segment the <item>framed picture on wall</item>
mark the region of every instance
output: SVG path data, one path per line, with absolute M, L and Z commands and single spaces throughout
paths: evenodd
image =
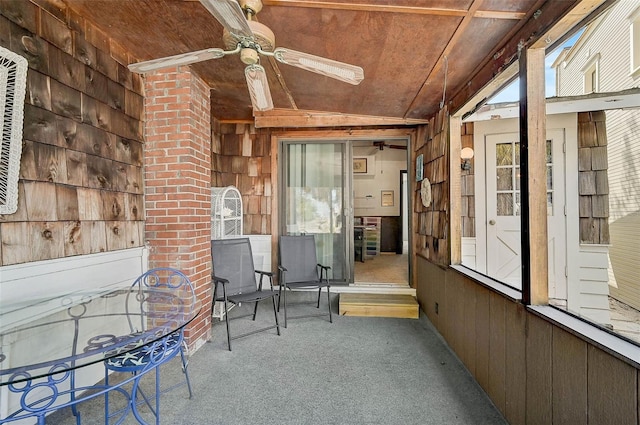
M 382 190 L 381 193 L 381 206 L 384 207 L 389 207 L 394 206 L 394 191 L 392 190 Z
M 422 181 L 423 179 L 423 154 L 421 154 L 417 156 L 416 161 L 416 181 Z
M 353 173 L 358 174 L 363 174 L 367 173 L 367 158 L 353 158 Z

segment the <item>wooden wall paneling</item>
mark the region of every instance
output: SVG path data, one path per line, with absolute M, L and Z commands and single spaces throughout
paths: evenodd
M 57 119 L 56 115 L 48 111 L 25 103 L 24 115 L 23 134 L 24 139 L 42 143 L 56 145 L 58 141 L 58 134 Z
M 86 65 L 88 69 L 95 69 L 97 60 L 97 51 L 96 47 L 89 43 L 84 36 L 84 25 L 81 28 L 75 27 L 73 34 L 73 56 L 80 62 Z M 70 23 L 81 21 L 84 24 L 84 20 L 78 15 L 72 12 L 70 12 Z M 75 17 L 78 21 L 74 20 Z
M 462 302 L 464 303 L 464 330 L 463 341 L 464 345 L 462 355 L 462 359 L 470 373 L 475 376 L 476 374 L 476 335 L 477 331 L 476 312 L 476 301 L 477 293 L 480 289 L 476 283 L 465 278 L 465 282 Z
M 43 221 L 41 222 L 34 222 L 31 219 L 29 224 L 30 232 L 28 235 L 31 248 L 31 255 L 27 258 L 20 262 L 28 262 L 64 257 L 64 229 L 63 222 L 54 221 L 50 222 Z
M 13 23 L 10 26 L 10 32 L 11 36 L 10 43 L 10 49 L 27 59 L 29 66 L 29 70 L 34 69 L 45 74 L 49 74 L 49 50 L 54 48 L 42 38 L 35 36 L 35 33 L 21 27 Z
M 31 252 L 32 248 L 31 243 L 28 237 L 29 233 L 29 226 L 27 222 L 14 222 L 10 223 L 4 223 L 0 224 L 2 228 L 0 234 L 2 246 L 2 264 L 7 265 L 21 263 L 27 261 L 31 256 Z
M 0 214 L 0 222 L 19 222 L 28 220 L 27 216 L 26 199 L 24 184 L 24 180 L 18 180 L 18 200 L 17 211 L 12 214 Z
M 261 171 L 261 163 L 260 158 L 249 158 L 248 161 L 247 172 L 248 176 L 253 177 L 258 177 Z
M 108 250 L 106 237 L 107 227 L 105 221 L 86 221 L 82 223 L 82 230 L 83 238 L 86 238 L 89 246 L 89 253 L 104 252 Z
M 28 221 L 53 221 L 57 220 L 56 198 L 56 193 L 48 182 L 25 182 L 24 186 L 26 198 L 25 203 L 27 211 L 27 217 Z
M 141 194 L 137 194 L 127 193 L 124 198 L 125 202 L 125 220 L 130 221 L 143 221 L 145 217 L 144 214 L 144 196 Z
M 463 331 L 462 326 L 464 322 L 462 304 L 460 297 L 462 290 L 461 280 L 458 275 L 451 273 L 447 273 L 444 288 L 445 302 L 442 309 L 438 309 L 443 316 L 442 319 L 445 331 L 443 335 L 454 352 L 460 352 L 461 348 L 460 338 Z
M 124 97 L 124 112 L 129 116 L 137 120 L 142 121 L 144 117 L 144 98 L 138 94 L 131 90 L 125 90 Z
M 83 125 L 81 124 L 77 126 L 76 133 L 76 145 L 79 151 L 105 158 L 113 158 L 115 147 L 111 145 L 116 143 L 115 138 L 112 139 L 112 135 L 101 129 L 88 125 Z
M 85 97 L 89 97 L 97 101 L 105 103 L 108 101 L 108 78 L 100 72 L 88 66 L 84 66 L 85 89 L 85 93 L 87 96 L 83 96 L 83 101 Z
M 78 136 L 78 126 L 82 124 L 65 117 L 56 116 L 56 130 L 57 132 L 56 145 L 63 148 L 74 150 L 78 150 L 79 141 Z
M 638 409 L 637 405 L 638 395 L 638 373 L 637 369 L 590 344 L 587 349 L 587 387 L 588 419 L 590 424 L 638 424 Z
M 489 357 L 491 356 L 490 345 L 490 292 L 483 288 L 479 288 L 476 294 L 476 335 L 475 339 L 476 351 L 476 378 L 480 386 L 488 393 L 489 388 Z
M 71 118 L 77 121 L 81 121 L 83 117 L 82 114 L 82 96 L 80 91 L 65 85 L 59 82 L 54 79 L 50 79 L 52 106 L 52 111 L 56 114 Z
M 110 80 L 107 81 L 108 89 L 108 96 L 106 104 L 112 108 L 121 112 L 125 112 L 125 93 L 126 89 L 121 85 L 117 82 Z
M 79 217 L 81 221 L 88 221 L 103 220 L 103 205 L 101 196 L 99 190 L 84 188 L 78 188 L 77 192 L 78 196 L 78 205 Z
M 34 106 L 47 110 L 51 110 L 51 97 L 49 77 L 41 73 L 34 70 L 30 70 L 27 74 L 26 102 Z
M 252 157 L 252 145 L 253 147 L 252 137 L 249 131 L 249 127 L 245 125 L 244 130 L 240 137 L 242 156 L 248 157 Z
M 495 405 L 503 414 L 505 413 L 506 385 L 507 376 L 506 375 L 506 312 L 505 299 L 502 295 L 492 292 L 490 295 L 490 315 L 489 319 L 490 333 L 489 345 L 490 349 L 489 366 L 488 393 Z
M 3 16 L 0 16 L 0 46 L 4 46 L 8 48 L 11 43 L 11 22 Z M 5 11 L 0 10 L 0 15 Z
M 87 157 L 88 155 L 82 152 L 68 150 L 66 151 L 67 171 L 67 183 L 74 186 L 85 187 L 88 185 L 87 162 Z
M 126 176 L 127 181 L 124 187 L 123 191 L 131 193 L 135 193 L 141 195 L 144 187 L 143 179 L 142 174 L 142 167 L 135 165 L 127 165 L 123 165 Z
M 526 357 L 526 423 L 539 424 L 552 424 L 552 376 L 553 372 L 552 361 L 552 325 L 547 321 L 539 318 L 530 313 L 527 318 Z
M 505 311 L 506 319 L 506 327 L 505 331 L 507 344 L 506 349 L 506 362 L 505 373 L 507 378 L 505 384 L 505 405 L 504 416 L 511 425 L 526 425 L 526 419 L 526 341 L 525 337 L 526 333 L 527 312 L 524 305 L 520 303 L 507 302 Z
M 240 156 L 234 156 L 231 160 L 231 167 L 230 172 L 236 174 L 246 174 L 248 170 L 247 171 L 248 165 L 248 161 L 247 159 Z
M 123 220 L 125 217 L 125 194 L 121 192 L 111 191 L 100 191 L 100 196 L 102 200 L 103 218 L 106 220 Z
M 89 29 L 88 34 L 103 34 L 102 36 L 96 36 L 91 39 L 91 43 L 97 47 L 96 64 L 96 70 L 105 75 L 110 79 L 117 80 L 118 66 L 117 62 L 111 57 L 107 47 L 105 51 L 99 44 L 96 44 L 95 40 L 99 39 L 108 43 L 109 38 L 98 30 L 93 26 L 88 25 L 87 28 Z
M 106 221 L 106 239 L 107 251 L 110 251 L 124 249 L 128 247 L 127 237 L 126 232 L 126 228 L 123 221 Z
M 49 41 L 59 49 L 58 51 L 64 52 L 70 55 L 73 55 L 73 41 L 72 32 L 63 21 L 46 12 L 40 12 L 40 35 L 45 39 Z
M 66 160 L 65 151 L 61 148 L 50 145 L 25 141 L 23 145 L 23 152 L 24 158 L 21 157 L 21 162 L 22 178 L 36 180 L 44 182 L 51 182 L 66 183 L 67 177 Z
M 64 248 L 64 255 L 67 256 L 80 255 L 89 251 L 88 237 L 83 237 L 82 228 L 82 223 L 77 220 L 75 221 L 67 221 L 63 222 Z
M 77 220 L 79 219 L 78 201 L 77 188 L 72 186 L 64 185 L 55 185 L 57 215 L 57 219 L 62 221 Z
M 587 414 L 587 344 L 582 340 L 555 326 L 552 333 L 553 340 L 552 357 L 553 368 L 552 389 L 553 423 L 558 425 L 589 424 Z
M 116 179 L 116 172 L 114 169 L 112 160 L 106 159 L 98 156 L 90 155 L 86 155 L 87 163 L 87 170 L 86 170 L 88 177 L 87 183 L 90 188 L 112 189 L 113 183 Z
M 32 33 L 36 34 L 38 27 L 38 19 L 40 10 L 37 6 L 30 2 L 18 1 L 13 1 L 9 2 L 3 2 L 2 8 L 0 9 L 0 13 L 15 23 L 17 23 L 23 26 Z
M 50 60 L 49 69 L 51 78 L 61 84 L 79 92 L 85 92 L 86 76 L 85 70 L 86 66 L 69 54 L 60 50 L 51 48 L 49 50 Z

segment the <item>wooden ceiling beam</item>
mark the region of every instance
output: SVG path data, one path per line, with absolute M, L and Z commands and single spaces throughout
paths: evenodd
M 481 65 L 476 73 L 470 77 L 466 85 L 451 97 L 449 101 L 449 111 L 456 114 L 475 94 L 479 92 L 499 74 L 517 60 L 518 53 L 521 49 L 530 47 L 539 41 L 547 39 L 547 32 L 557 24 L 562 25 L 562 21 L 568 19 L 576 23 L 576 16 L 568 13 L 577 11 L 576 7 L 587 4 L 594 8 L 594 3 L 607 3 L 607 0 L 575 0 L 563 2 L 548 0 L 540 0 L 543 4 L 533 10 L 539 11 L 536 15 L 531 17 L 504 43 L 498 44 L 498 53 L 494 54 L 492 59 Z M 584 10 L 580 13 L 589 13 Z
M 278 128 L 293 127 L 297 128 L 312 127 L 334 127 L 357 126 L 375 126 L 398 125 L 417 125 L 428 124 L 428 120 L 375 116 L 355 115 L 318 111 L 311 111 L 280 109 L 274 109 L 274 110 L 262 112 L 255 112 L 255 128 Z
M 312 0 L 263 0 L 264 5 L 271 6 L 296 7 L 307 8 L 361 11 L 376 12 L 399 13 L 419 15 L 434 15 L 463 17 L 469 15 L 469 10 L 465 9 L 451 9 L 409 6 L 385 5 L 370 3 L 365 4 L 329 2 Z M 471 16 L 477 18 L 519 20 L 525 16 L 525 13 L 506 11 L 475 10 Z

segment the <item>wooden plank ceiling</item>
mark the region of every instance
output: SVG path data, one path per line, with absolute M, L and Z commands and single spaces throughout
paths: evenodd
M 376 123 L 375 116 L 381 124 L 420 122 L 437 111 L 443 99 L 447 102 L 455 96 L 466 96 L 471 79 L 476 78 L 473 86 L 482 86 L 501 68 L 513 59 L 521 39 L 525 44 L 534 33 L 556 21 L 579 1 L 568 0 L 263 0 L 264 7 L 256 19 L 270 28 L 276 35 L 276 46 L 289 48 L 361 66 L 366 77 L 360 85 L 354 86 L 270 60 L 263 59 L 276 109 L 258 114 L 262 117 L 271 117 L 281 125 L 295 115 L 299 126 L 312 121 L 316 126 L 325 117 L 338 116 L 340 123 Z M 93 22 L 131 53 L 132 61 L 147 60 L 213 47 L 223 47 L 221 26 L 197 0 L 62 0 L 70 9 Z M 254 118 L 244 76 L 244 67 L 237 54 L 192 65 L 212 89 L 212 114 L 222 121 L 250 121 Z

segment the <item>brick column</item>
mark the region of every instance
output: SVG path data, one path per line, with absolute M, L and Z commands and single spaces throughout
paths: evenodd
M 185 66 L 149 75 L 145 79 L 145 141 L 144 154 L 145 218 L 145 240 L 150 248 L 149 267 L 172 267 L 183 271 L 191 280 L 202 306 L 202 314 L 186 329 L 185 336 L 191 351 L 195 350 L 211 337 L 211 319 L 209 314 L 211 303 L 211 259 L 210 255 L 211 197 L 210 193 L 211 172 L 210 167 L 211 159 L 210 88 Z

